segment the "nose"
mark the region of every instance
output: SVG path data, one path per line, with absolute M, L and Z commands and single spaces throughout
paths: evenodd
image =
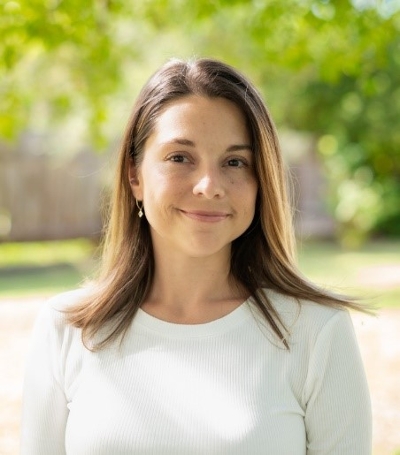
M 225 195 L 225 191 L 223 181 L 223 176 L 216 170 L 207 169 L 207 170 L 200 171 L 196 177 L 195 182 L 193 188 L 193 195 L 201 195 L 208 199 L 219 198 L 223 197 Z

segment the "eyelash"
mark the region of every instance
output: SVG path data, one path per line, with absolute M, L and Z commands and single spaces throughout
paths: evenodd
M 248 165 L 248 161 L 242 158 L 231 158 L 225 162 L 227 163 L 228 167 L 232 167 L 239 168 L 244 167 L 248 167 L 249 163 Z M 190 162 L 190 158 L 189 158 L 183 154 L 179 153 L 167 157 L 167 161 L 171 161 L 171 162 L 180 164 L 184 164 L 186 159 L 189 163 Z M 233 162 L 237 162 L 240 164 L 237 166 L 229 166 L 230 165 L 228 164 Z
M 191 161 L 190 160 L 188 157 L 183 154 L 179 153 L 175 154 L 174 154 L 168 157 L 167 156 L 167 161 L 169 161 L 180 164 L 184 162 L 185 158 L 187 161 Z M 184 159 L 182 160 L 183 161 L 177 159 L 182 158 Z
M 228 163 L 233 162 L 237 162 L 240 164 L 237 166 L 229 166 L 232 167 L 238 167 L 236 168 L 247 167 L 248 165 L 248 164 L 246 160 L 242 158 L 231 158 L 226 162 Z

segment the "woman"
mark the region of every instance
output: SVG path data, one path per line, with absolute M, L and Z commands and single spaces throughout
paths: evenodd
M 298 274 L 293 257 L 293 234 L 278 141 L 271 118 L 254 86 L 236 70 L 218 61 L 201 59 L 189 62 L 172 61 L 163 66 L 146 84 L 136 102 L 120 153 L 101 272 L 94 286 L 57 296 L 46 305 L 38 319 L 25 384 L 22 453 L 31 455 L 80 454 L 253 454 L 318 454 L 363 455 L 371 452 L 371 422 L 369 397 L 362 363 L 347 309 L 360 309 L 357 303 L 318 289 Z

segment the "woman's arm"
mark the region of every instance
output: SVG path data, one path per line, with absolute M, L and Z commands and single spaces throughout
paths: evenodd
M 305 394 L 307 405 L 305 419 L 307 435 L 307 455 L 370 455 L 372 443 L 372 423 L 370 399 L 365 373 L 350 316 L 347 311 L 339 311 L 326 325 L 319 335 L 311 355 L 309 369 L 305 389 Z
M 67 402 L 64 391 L 62 360 L 61 352 L 62 342 L 62 331 L 59 324 L 60 316 L 50 305 L 46 304 L 40 313 L 34 328 L 31 347 L 26 368 L 24 387 L 21 438 L 21 455 L 65 455 L 65 430 L 68 413 Z

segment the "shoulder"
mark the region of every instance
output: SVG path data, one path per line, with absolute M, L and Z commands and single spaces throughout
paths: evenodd
M 270 302 L 276 310 L 289 333 L 290 341 L 294 343 L 306 341 L 313 345 L 322 334 L 331 333 L 336 330 L 346 332 L 353 330 L 350 315 L 348 310 L 320 304 L 313 301 L 298 299 L 270 290 L 264 290 Z
M 67 319 L 66 317 L 68 310 L 72 308 L 76 305 L 89 294 L 87 289 L 82 288 L 58 294 L 45 301 L 40 309 L 36 322 L 36 331 L 38 327 L 42 330 L 46 329 L 49 330 L 63 330 L 68 327 Z
M 67 319 L 67 311 L 74 305 L 79 303 L 86 294 L 85 290 L 77 290 L 59 294 L 51 298 L 44 303 L 39 311 L 32 333 L 30 347 L 30 354 L 28 358 L 27 367 L 31 371 L 41 371 L 41 375 L 49 381 L 55 380 L 63 390 L 68 390 L 78 376 L 86 351 L 85 347 L 82 342 L 81 329 L 71 325 Z
M 301 299 L 293 297 L 268 289 L 263 289 L 266 295 L 284 322 L 290 325 L 296 322 L 307 323 L 307 322 L 317 326 L 323 325 L 333 318 L 344 313 L 349 313 L 344 309 L 340 309 L 336 307 L 324 305 L 308 300 Z
M 46 303 L 47 307 L 51 310 L 58 312 L 62 312 L 66 311 L 71 308 L 90 295 L 90 291 L 89 288 L 81 288 L 69 291 L 58 294 L 50 298 Z

